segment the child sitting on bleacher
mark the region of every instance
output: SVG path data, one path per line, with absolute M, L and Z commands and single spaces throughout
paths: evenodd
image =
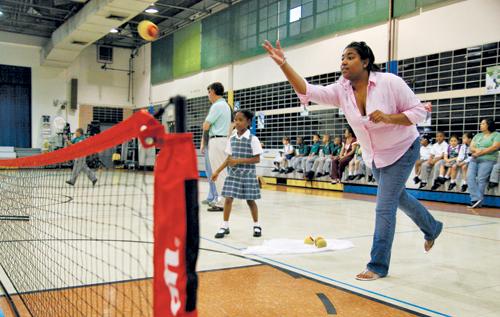
M 313 174 L 314 172 L 314 177 L 320 177 L 324 176 L 323 171 L 324 164 L 326 163 L 332 152 L 333 148 L 333 144 L 330 140 L 330 135 L 328 134 L 324 134 L 323 137 L 323 141 L 321 145 L 320 153 L 319 158 L 315 159 L 312 169 Z M 331 161 L 329 161 L 328 164 L 331 164 Z
M 462 145 L 460 149 L 457 161 L 457 164 L 451 167 L 450 178 L 451 178 L 450 183 L 448 189 L 449 191 L 453 190 L 456 185 L 456 177 L 459 169 L 461 170 L 462 184 L 461 188 L 461 192 L 465 192 L 468 188 L 467 181 L 467 170 L 468 164 L 470 160 L 470 143 L 472 139 L 472 133 L 467 132 L 462 135 Z
M 355 149 L 354 159 L 349 162 L 349 174 L 347 178 L 348 181 L 359 180 L 364 177 L 363 169 L 364 165 L 363 163 L 361 145 L 357 145 L 359 146 Z
M 296 142 L 295 151 L 295 155 L 291 160 L 291 167 L 288 168 L 287 173 L 294 172 L 292 171 L 296 170 L 299 172 L 303 172 L 300 169 L 302 165 L 302 160 L 306 158 L 309 154 L 310 148 L 308 145 L 304 144 L 303 137 L 297 137 Z
M 420 175 L 422 163 L 430 159 L 431 154 L 432 146 L 430 143 L 429 137 L 426 135 L 422 135 L 420 139 L 420 155 L 418 160 L 416 161 L 415 166 L 415 175 L 416 175 L 413 180 L 415 184 L 417 184 L 421 181 L 418 175 Z
M 314 171 L 313 173 L 312 168 L 316 159 L 318 159 L 320 150 L 321 148 L 321 136 L 318 134 L 313 134 L 313 144 L 310 151 L 308 156 L 302 160 L 302 169 L 304 173 L 304 178 L 309 179 L 307 180 L 312 180 L 314 176 Z
M 283 147 L 279 154 L 273 163 L 274 163 L 275 167 L 276 168 L 271 171 L 274 172 L 284 173 L 286 172 L 289 165 L 289 161 L 291 160 L 294 155 L 295 151 L 293 145 L 290 144 L 290 139 L 287 137 L 283 137 L 282 141 Z
M 338 158 L 342 149 L 342 139 L 340 136 L 336 136 L 333 143 L 329 143 L 331 144 L 330 153 L 330 155 L 327 155 L 324 163 L 322 171 L 316 176 L 320 177 L 325 176 L 330 174 L 332 161 L 333 160 Z
M 448 148 L 443 157 L 444 163 L 439 166 L 439 176 L 435 180 L 431 190 L 436 190 L 447 181 L 450 179 L 451 168 L 455 166 L 458 161 L 458 157 L 460 150 L 461 146 L 458 142 L 458 138 L 456 135 L 452 135 L 449 140 Z
M 430 177 L 435 166 L 440 166 L 442 160 L 448 148 L 448 144 L 445 140 L 445 136 L 444 132 L 438 131 L 436 134 L 436 143 L 432 144 L 431 154 L 428 160 L 423 162 L 422 164 L 420 173 L 417 178 L 414 179 L 415 183 L 419 183 L 420 181 L 419 190 L 427 186 L 427 182 Z

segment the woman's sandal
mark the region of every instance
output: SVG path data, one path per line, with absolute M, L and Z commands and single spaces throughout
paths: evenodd
M 424 252 L 426 253 L 430 252 L 430 251 L 435 243 L 435 240 L 425 240 L 424 245 Z
M 373 272 L 368 270 L 369 269 L 365 269 L 364 271 L 356 276 L 356 279 L 362 281 L 372 281 L 381 278 L 381 276 L 376 273 Z M 372 276 L 367 276 L 367 275 L 371 275 Z

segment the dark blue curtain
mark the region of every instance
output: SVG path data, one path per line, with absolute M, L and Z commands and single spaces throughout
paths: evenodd
M 31 69 L 23 67 L 0 65 L 0 146 L 10 146 L 31 148 Z

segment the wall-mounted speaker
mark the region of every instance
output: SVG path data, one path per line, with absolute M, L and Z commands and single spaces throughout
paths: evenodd
M 72 110 L 76 110 L 77 109 L 78 101 L 78 79 L 74 78 L 72 79 L 71 80 L 71 86 L 70 107 Z

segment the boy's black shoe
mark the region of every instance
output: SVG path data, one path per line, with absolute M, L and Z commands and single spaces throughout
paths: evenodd
M 356 180 L 360 180 L 364 177 L 366 176 L 363 174 L 358 174 L 355 179 Z
M 307 180 L 312 181 L 314 178 L 314 173 L 313 171 L 309 171 L 308 173 L 307 171 L 306 178 Z
M 427 186 L 427 183 L 425 182 L 420 182 L 419 189 L 421 189 Z
M 421 182 L 421 179 L 417 176 L 416 175 L 413 179 L 414 183 L 417 184 Z
M 467 184 L 463 184 L 461 187 L 461 192 L 466 192 L 468 188 L 468 185 Z
M 435 181 L 435 185 L 436 183 L 440 185 L 441 185 L 445 183 L 447 179 L 443 177 L 440 177 L 440 176 L 436 178 Z
M 452 191 L 456 186 L 456 183 L 450 183 L 448 187 L 448 191 Z
M 431 188 L 432 191 L 437 190 L 442 184 L 436 180 Z

